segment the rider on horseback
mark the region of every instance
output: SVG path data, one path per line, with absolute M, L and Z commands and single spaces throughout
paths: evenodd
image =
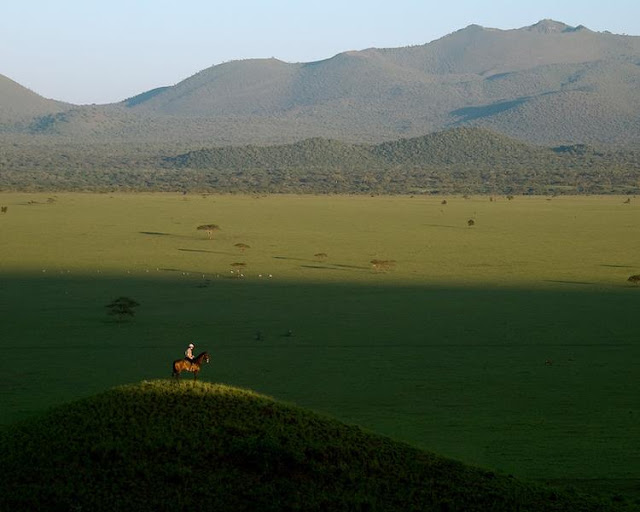
M 193 343 L 190 343 L 187 348 L 185 352 L 185 360 L 189 361 L 191 364 L 194 361 L 193 350 L 195 347 Z

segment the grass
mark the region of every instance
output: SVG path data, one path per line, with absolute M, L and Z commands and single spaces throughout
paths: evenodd
M 622 198 L 518 198 L 491 202 L 486 198 L 443 198 L 283 197 L 59 194 L 49 203 L 46 195 L 0 193 L 0 204 L 10 207 L 0 218 L 3 243 L 0 315 L 3 325 L 0 354 L 12 363 L 2 372 L 1 423 L 11 424 L 66 401 L 129 382 L 168 377 L 171 363 L 191 340 L 214 356 L 199 378 L 251 388 L 435 452 L 504 473 L 638 500 L 638 411 L 636 395 L 638 348 L 635 319 L 640 301 L 637 289 L 625 280 L 640 270 L 640 240 L 635 236 L 640 210 L 634 201 L 625 205 Z M 105 306 L 122 295 L 140 302 L 135 318 L 125 323 L 110 319 Z M 393 270 L 377 273 L 368 263 L 373 259 L 396 259 Z M 195 227 L 212 222 L 221 226 L 212 241 Z M 245 279 L 230 273 L 234 262 L 246 262 Z M 234 246 L 240 242 L 251 246 L 243 252 Z
M 54 409 L 41 418 L 14 426 L 0 434 L 0 508 L 13 511 L 34 510 L 46 505 L 48 510 L 119 510 L 156 511 L 184 509 L 227 511 L 252 510 L 301 510 L 431 511 L 454 510 L 477 511 L 595 511 L 624 509 L 585 497 L 577 493 L 560 493 L 440 457 L 342 423 L 273 400 L 251 392 L 227 386 L 198 383 L 179 383 L 163 380 L 121 387 Z

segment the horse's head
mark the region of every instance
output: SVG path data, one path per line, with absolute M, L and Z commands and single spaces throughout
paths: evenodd
M 204 361 L 207 363 L 211 362 L 210 361 L 210 356 L 208 352 L 205 352 L 204 355 Z

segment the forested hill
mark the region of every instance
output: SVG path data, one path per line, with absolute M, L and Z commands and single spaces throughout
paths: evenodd
M 7 88 L 0 76 L 0 132 L 101 142 L 179 142 L 184 144 L 207 141 L 211 145 L 287 144 L 306 138 L 334 139 L 357 143 L 377 143 L 402 137 L 415 137 L 457 126 L 479 126 L 532 143 L 551 145 L 572 144 L 638 144 L 640 135 L 640 37 L 596 32 L 582 26 L 573 27 L 553 20 L 543 20 L 533 25 L 511 30 L 501 30 L 472 25 L 431 42 L 411 47 L 347 51 L 318 62 L 288 63 L 275 59 L 250 59 L 213 65 L 174 85 L 152 89 L 113 105 L 64 106 L 31 93 L 14 102 L 17 84 Z
M 416 138 L 400 139 L 377 144 L 354 144 L 319 138 L 308 139 L 292 144 L 272 146 L 223 146 L 184 151 L 164 145 L 62 145 L 54 143 L 37 146 L 17 144 L 8 145 L 0 158 L 0 181 L 4 189 L 43 190 L 170 190 L 206 192 L 287 193 L 428 194 L 472 193 L 495 194 L 558 194 L 611 193 L 636 194 L 640 192 L 640 151 L 604 149 L 583 145 L 549 147 L 527 144 L 481 128 L 457 128 Z
M 559 165 L 568 160 L 566 156 L 550 148 L 527 144 L 481 128 L 457 128 L 414 138 L 404 138 L 375 145 L 351 144 L 319 138 L 308 139 L 294 144 L 273 146 L 227 146 L 197 150 L 165 159 L 167 165 L 182 168 L 217 169 L 240 168 L 261 168 L 265 169 L 284 168 L 296 169 L 311 168 L 355 169 L 386 168 L 396 166 L 406 166 L 439 167 L 453 165 L 465 167 L 478 165 L 487 168 L 498 165 L 504 168 L 541 167 L 542 163 Z

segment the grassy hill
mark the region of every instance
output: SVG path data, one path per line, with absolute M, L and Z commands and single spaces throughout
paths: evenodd
M 222 511 L 275 510 L 494 511 L 585 511 L 624 510 L 621 505 L 606 504 L 575 493 L 565 494 L 437 456 L 245 390 L 205 383 L 153 381 L 121 387 L 52 410 L 40 418 L 8 427 L 0 432 L 0 509 L 9 511 L 36 510 L 124 510 L 151 511 L 196 509 Z
M 59 104 L 40 105 L 44 100 L 33 94 L 23 101 L 20 111 L 31 118 L 29 123 L 16 124 L 6 110 L 12 103 L 0 83 L 0 122 L 15 132 L 115 141 L 203 141 L 216 145 L 283 144 L 306 138 L 328 138 L 361 143 L 376 143 L 400 137 L 414 137 L 456 126 L 478 125 L 531 142 L 551 145 L 577 143 L 636 144 L 640 139 L 640 37 L 594 32 L 582 26 L 572 27 L 549 19 L 534 25 L 512 30 L 499 30 L 473 25 L 421 46 L 345 52 L 328 59 L 306 63 L 286 63 L 276 59 L 251 59 L 220 64 L 203 70 L 173 86 L 155 88 L 113 105 L 70 107 L 60 114 Z

